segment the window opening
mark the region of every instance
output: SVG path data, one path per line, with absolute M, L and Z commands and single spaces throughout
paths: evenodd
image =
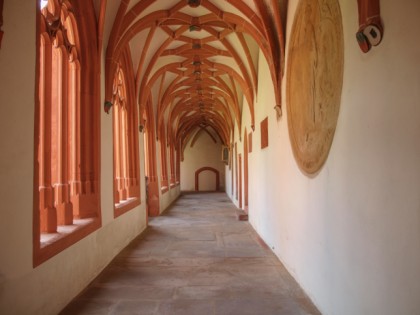
M 95 127 L 98 115 L 94 111 L 95 95 L 81 97 L 82 82 L 95 82 L 95 76 L 88 74 L 96 72 L 83 67 L 80 60 L 81 44 L 96 40 L 96 34 L 91 30 L 80 38 L 79 27 L 75 13 L 78 9 L 86 11 L 87 19 L 80 25 L 83 29 L 88 27 L 88 17 L 94 17 L 93 7 L 85 3 L 78 4 L 75 9 L 71 2 L 63 0 L 41 1 L 42 9 L 39 18 L 38 88 L 36 105 L 35 138 L 36 147 L 35 170 L 37 177 L 35 181 L 36 192 L 34 208 L 34 266 L 38 265 L 98 228 L 100 224 L 97 166 L 97 135 Z M 84 64 L 94 68 L 94 60 L 86 60 Z
M 137 115 L 136 108 L 133 97 L 129 95 L 127 82 L 123 68 L 119 66 L 114 77 L 113 94 L 113 121 L 114 143 L 114 198 L 115 216 L 118 216 L 140 204 L 140 198 L 138 156 L 138 148 Z
M 162 124 L 160 130 L 160 135 L 159 139 L 160 143 L 161 166 L 161 190 L 164 194 L 169 189 L 168 176 L 167 159 L 166 140 L 165 128 L 164 124 Z

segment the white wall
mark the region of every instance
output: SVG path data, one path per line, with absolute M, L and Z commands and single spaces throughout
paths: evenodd
M 224 164 L 221 160 L 222 156 L 222 146 L 219 141 L 215 143 L 206 132 L 202 132 L 192 148 L 190 147 L 192 139 L 187 145 L 184 152 L 184 161 L 181 162 L 181 172 L 180 176 L 181 188 L 182 191 L 195 191 L 195 172 L 202 167 L 212 167 L 219 171 L 220 185 L 221 189 L 224 189 L 225 169 Z M 214 190 L 215 186 L 214 173 L 212 172 L 211 176 L 207 176 L 207 171 L 203 171 L 199 176 L 199 191 L 210 190 Z
M 243 134 L 246 127 L 248 135 L 252 131 L 253 143 L 253 150 L 261 148 L 260 139 L 256 143 L 256 136 L 260 137 L 259 129 L 260 129 L 260 122 L 268 115 L 269 109 L 265 110 L 262 108 L 257 112 L 261 112 L 261 117 L 255 116 L 255 133 L 251 127 L 251 118 L 246 99 L 243 97 L 243 107 L 244 109 L 242 115 L 242 131 L 237 130 L 239 125 L 235 124 L 233 144 L 233 149 L 231 157 L 232 158 L 231 165 L 231 170 L 229 170 L 229 165 L 225 165 L 225 175 L 226 187 L 225 191 L 235 205 L 239 208 L 239 191 L 236 185 L 236 176 L 238 176 L 238 182 L 239 180 L 239 163 L 237 167 L 239 153 L 242 157 L 242 167 L 244 167 L 244 139 Z M 242 187 L 242 197 L 244 200 L 244 181 L 240 184 Z M 237 155 L 235 155 L 235 142 L 237 149 Z M 238 173 L 234 172 L 238 166 Z M 242 179 L 244 175 L 244 171 L 242 169 Z M 249 158 L 253 155 L 252 154 L 249 154 Z M 233 181 L 233 191 L 232 188 L 232 179 Z M 271 87 L 271 82 L 266 81 L 268 82 Z M 260 94 L 264 95 L 267 93 L 262 93 Z M 271 92 L 267 94 L 271 96 Z M 248 189 L 252 189 L 250 185 Z M 250 167 L 248 167 L 249 171 L 250 173 Z M 264 165 L 260 166 L 264 168 Z M 266 114 L 262 117 L 264 113 Z M 243 201 L 242 205 L 244 205 Z
M 167 191 L 164 193 L 160 192 L 160 213 L 162 213 L 178 199 L 180 195 L 180 185 L 175 185 L 177 186 L 172 187 Z
M 318 175 L 313 178 L 306 177 L 297 167 L 290 145 L 285 107 L 280 122 L 275 119 L 273 94 L 269 92 L 270 86 L 267 64 L 261 59 L 259 65 L 259 96 L 256 106 L 256 128 L 253 138 L 253 151 L 249 157 L 250 182 L 249 211 L 250 222 L 313 300 L 324 315 L 420 314 L 420 140 L 420 43 L 417 39 L 420 32 L 420 24 L 416 23 L 420 2 L 407 0 L 399 1 L 384 0 L 380 2 L 385 31 L 383 42 L 366 55 L 361 53 L 355 39 L 358 26 L 357 1 L 341 1 L 345 42 L 345 68 L 341 108 L 337 129 L 328 160 Z M 269 114 L 269 148 L 260 150 L 259 122 Z M 298 0 L 290 0 L 286 39 L 288 39 Z M 244 110 L 243 126 L 249 126 L 249 114 Z M 286 87 L 283 81 L 282 93 L 284 107 Z M 226 171 L 226 179 L 230 182 L 230 172 Z
M 102 227 L 77 243 L 35 268 L 32 267 L 33 237 L 32 231 L 33 209 L 34 116 L 34 102 L 36 50 L 35 3 L 30 1 L 6 1 L 4 5 L 4 28 L 5 33 L 0 51 L 0 102 L 2 106 L 2 114 L 0 118 L 0 136 L 2 148 L 0 158 L 0 197 L 2 202 L 0 214 L 0 314 L 56 314 L 96 277 L 101 271 L 125 246 L 145 229 L 146 225 L 145 197 L 144 184 L 141 189 L 141 205 L 114 220 L 113 204 L 112 115 L 107 115 L 101 110 L 101 199 Z M 144 162 L 143 137 L 140 137 L 140 159 Z M 144 178 L 144 167 L 141 161 L 141 178 Z
M 167 171 L 168 185 L 167 190 L 162 191 L 162 170 L 161 165 L 162 161 L 161 156 L 161 146 L 159 141 L 156 141 L 156 149 L 157 169 L 157 175 L 160 189 L 159 198 L 159 213 L 163 213 L 168 207 L 172 205 L 172 203 L 178 199 L 180 195 L 180 185 L 175 185 L 171 187 L 170 182 L 170 174 L 171 170 L 170 168 L 170 164 L 169 147 L 166 151 L 167 155 Z
M 167 156 L 168 186 L 169 184 L 168 190 L 164 192 L 160 191 L 160 199 L 159 203 L 160 213 L 163 213 L 173 202 L 177 200 L 180 195 L 180 185 L 176 185 L 171 187 L 169 183 L 170 175 L 170 164 L 169 147 L 167 151 Z M 161 176 L 162 170 L 160 165 L 162 164 L 160 149 L 161 149 L 160 142 L 156 141 L 156 154 L 158 162 L 157 172 L 158 174 L 159 187 L 162 188 Z

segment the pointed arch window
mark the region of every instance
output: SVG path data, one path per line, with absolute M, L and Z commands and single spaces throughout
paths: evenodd
M 97 40 L 93 29 L 82 36 L 80 29 L 90 28 L 92 24 L 88 23 L 89 17 L 94 17 L 93 8 L 86 4 L 78 4 L 75 9 L 71 1 L 59 0 L 49 0 L 39 13 L 39 61 L 37 65 L 39 73 L 36 107 L 35 136 L 36 151 L 35 162 L 35 193 L 34 214 L 34 265 L 38 265 L 98 228 L 100 224 L 98 174 L 98 122 L 98 112 L 95 108 L 96 92 L 83 93 L 82 86 L 88 82 L 93 86 L 95 81 L 94 70 L 95 61 L 89 58 L 88 42 Z M 76 12 L 84 11 L 85 21 L 79 25 Z M 85 58 L 84 64 L 80 61 L 82 50 Z
M 167 158 L 167 153 L 166 146 L 167 148 L 166 137 L 165 128 L 164 124 L 162 124 L 160 130 L 160 146 L 161 166 L 161 192 L 164 193 L 168 191 L 169 189 L 168 177 Z
M 175 152 L 174 144 L 171 141 L 169 147 L 170 166 L 170 187 L 172 188 L 176 186 L 176 177 Z
M 114 215 L 118 216 L 126 212 L 140 204 L 140 190 L 138 144 L 138 134 L 137 129 L 138 121 L 134 93 L 129 84 L 123 67 L 119 66 L 114 77 L 113 94 L 113 123 L 114 145 L 114 204 L 115 208 Z M 128 57 L 127 52 L 124 57 Z

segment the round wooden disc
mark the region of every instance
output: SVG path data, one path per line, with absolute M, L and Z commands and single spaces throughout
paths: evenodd
M 308 174 L 313 174 L 320 170 L 327 158 L 331 146 L 337 123 L 341 99 L 343 75 L 343 68 L 344 50 L 341 14 L 338 0 L 301 0 L 297 9 L 291 34 L 288 53 L 287 86 L 287 101 L 288 127 L 294 155 L 301 170 Z

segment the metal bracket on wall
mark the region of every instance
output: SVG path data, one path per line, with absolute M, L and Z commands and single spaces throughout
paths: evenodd
M 359 28 L 356 34 L 356 38 L 360 47 L 362 52 L 366 53 L 370 50 L 372 46 L 378 46 L 382 40 L 383 36 L 383 27 L 380 16 L 380 9 L 379 0 L 358 0 Z

